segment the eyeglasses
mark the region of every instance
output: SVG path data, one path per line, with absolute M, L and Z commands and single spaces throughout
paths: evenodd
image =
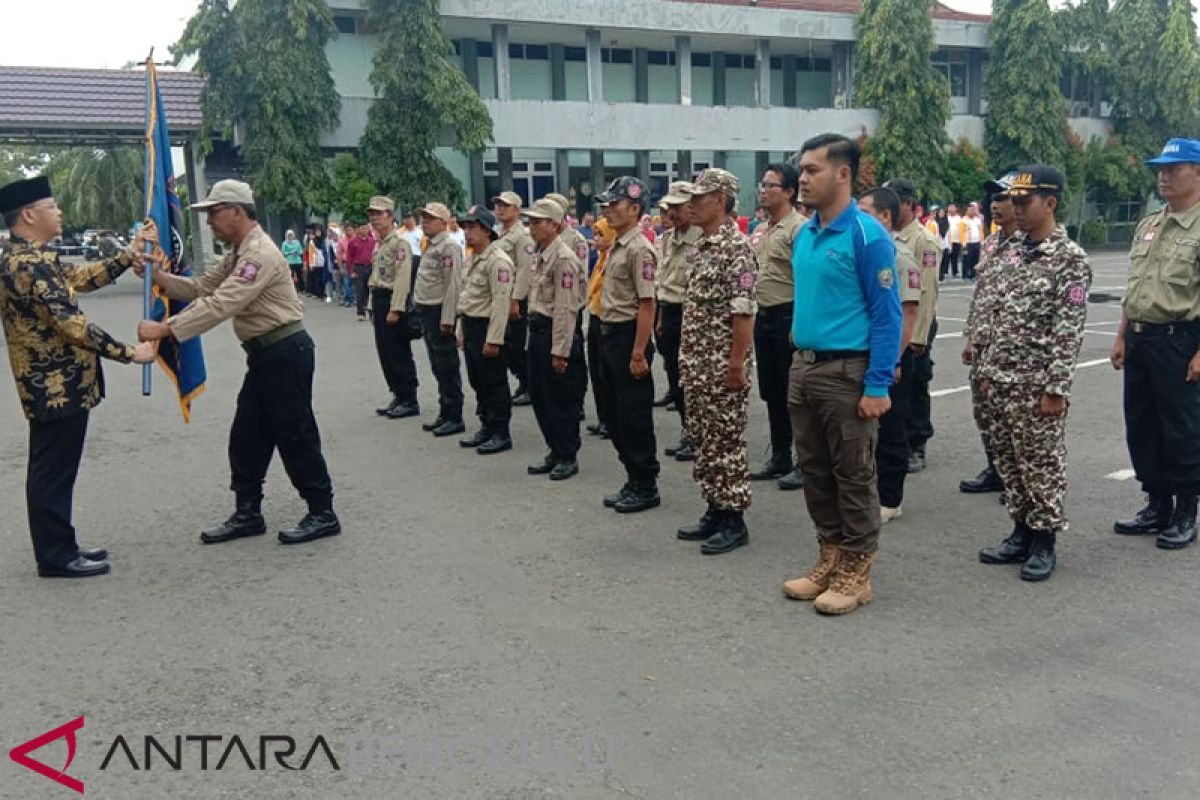
M 760 182 L 757 187 L 761 190 L 776 188 L 782 188 L 783 184 L 776 182 Z

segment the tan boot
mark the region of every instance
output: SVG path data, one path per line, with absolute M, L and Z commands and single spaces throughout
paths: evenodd
M 814 600 L 814 609 L 821 613 L 831 615 L 847 614 L 868 603 L 873 599 L 872 590 L 869 580 L 870 567 L 875 555 L 841 550 L 837 568 L 830 580 L 828 589 Z
M 829 586 L 830 578 L 836 569 L 841 551 L 836 544 L 821 539 L 819 560 L 807 576 L 786 581 L 783 587 L 785 595 L 792 599 L 803 601 L 812 601 L 824 592 Z

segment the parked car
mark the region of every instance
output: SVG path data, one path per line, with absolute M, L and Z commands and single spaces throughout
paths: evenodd
M 69 233 L 57 238 L 51 245 L 60 256 L 82 256 L 85 252 L 85 248 L 78 238 L 72 234 Z
M 118 236 L 114 231 L 101 229 L 89 229 L 84 231 L 83 237 L 84 255 L 86 259 L 99 259 L 103 256 L 100 246 L 100 238 L 110 238 L 117 242 Z

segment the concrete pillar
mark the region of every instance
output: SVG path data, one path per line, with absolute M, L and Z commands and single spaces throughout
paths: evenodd
M 496 99 L 502 101 L 511 100 L 511 75 L 509 55 L 509 33 L 507 24 L 492 24 L 493 61 L 495 74 L 496 94 Z
M 770 41 L 765 39 L 756 40 L 755 49 L 756 83 L 756 104 L 760 107 L 769 107 L 771 103 L 771 84 Z
M 208 226 L 206 216 L 197 211 L 188 209 L 192 240 L 191 262 L 194 269 L 202 270 L 211 262 L 215 260 L 213 235 Z M 192 141 L 184 143 L 184 154 L 187 167 L 186 181 L 189 203 L 199 202 L 207 196 L 208 187 L 203 158 L 199 156 L 198 149 Z
M 635 102 L 642 103 L 648 103 L 648 49 L 639 47 L 634 49 Z
M 464 73 L 470 85 L 479 93 L 480 87 L 480 81 L 478 59 L 478 44 L 476 39 L 462 39 L 460 46 L 463 62 Z
M 726 71 L 725 52 L 715 51 L 711 55 L 713 89 L 712 93 L 714 106 L 723 106 L 727 104 L 726 99 Z
M 675 40 L 676 46 L 676 56 L 677 82 L 679 91 L 680 105 L 692 106 L 692 59 L 691 38 L 687 36 L 677 36 Z
M 832 61 L 832 86 L 835 108 L 853 108 L 853 42 L 835 42 L 833 46 Z
M 694 177 L 692 168 L 693 162 L 692 152 L 689 150 L 678 150 L 676 157 L 677 164 L 676 177 L 677 180 L 691 181 Z
M 497 148 L 500 191 L 508 191 L 512 189 L 513 185 L 513 153 L 512 148 L 508 147 Z
M 783 81 L 783 103 L 785 107 L 793 108 L 798 106 L 797 91 L 797 74 L 798 60 L 795 55 L 784 55 L 782 59 Z
M 601 193 L 605 190 L 606 186 L 604 175 L 604 162 L 602 150 L 590 150 L 590 181 L 592 188 L 592 194 L 593 198 Z
M 770 162 L 770 156 L 769 152 L 763 151 L 757 151 L 755 154 L 755 173 L 753 177 L 755 184 L 759 181 L 766 170 Z
M 486 189 L 484 175 L 484 160 L 483 151 L 469 154 L 469 167 L 470 181 L 469 192 L 470 204 L 482 204 L 487 205 Z
M 588 29 L 585 34 L 586 52 L 586 66 L 588 93 L 587 101 L 596 103 L 603 102 L 604 97 L 603 90 L 603 75 L 601 45 L 601 31 L 594 29 Z
M 722 169 L 726 168 L 728 151 L 718 150 L 714 150 L 711 166 Z
M 968 54 L 967 75 L 967 82 L 968 114 L 978 116 L 982 114 L 983 91 L 983 68 L 982 52 L 973 48 Z
M 641 150 L 635 151 L 635 175 L 645 182 L 649 183 L 650 171 L 650 155 L 649 151 Z
M 551 75 L 552 81 L 552 99 L 556 101 L 566 100 L 565 52 L 564 44 L 551 44 L 550 49 Z
M 555 184 L 556 190 L 565 196 L 569 197 L 570 193 L 569 150 L 565 149 L 555 149 Z

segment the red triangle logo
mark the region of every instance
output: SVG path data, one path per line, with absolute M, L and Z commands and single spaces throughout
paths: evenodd
M 77 747 L 76 732 L 84 727 L 84 717 L 82 716 L 49 731 L 13 748 L 9 754 L 13 761 L 80 794 L 84 794 L 84 783 L 66 774 L 66 772 L 75 756 Z M 60 738 L 65 738 L 68 746 L 68 755 L 66 763 L 61 770 L 52 769 L 45 764 L 30 757 L 30 753 Z

